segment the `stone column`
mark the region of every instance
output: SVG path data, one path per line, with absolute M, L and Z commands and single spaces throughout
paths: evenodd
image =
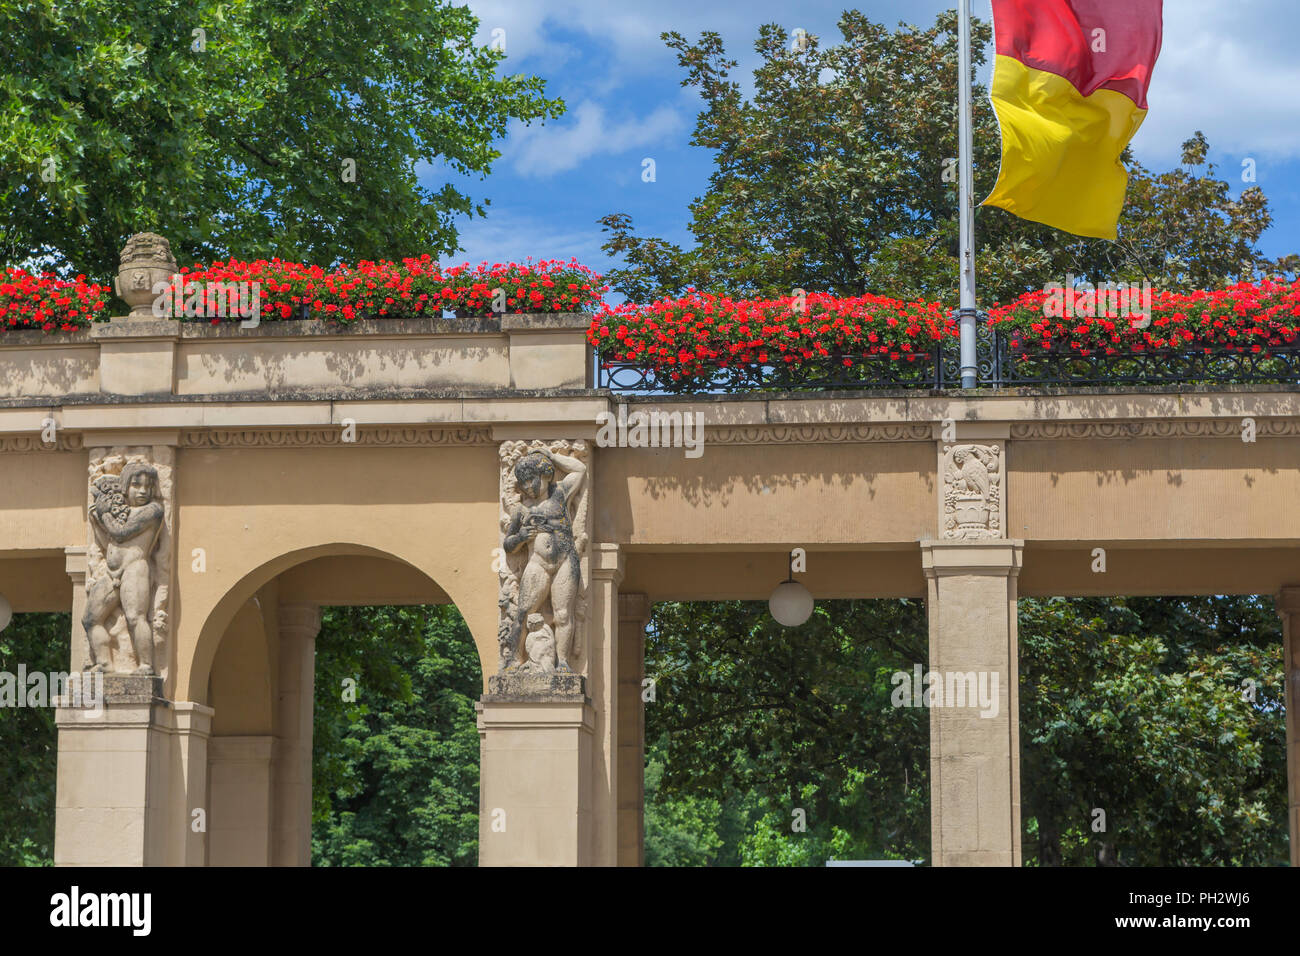
M 204 861 L 204 823 L 196 827 L 193 810 L 206 806 L 206 746 L 213 710 L 198 704 L 163 700 L 160 677 L 83 673 L 78 697 L 63 696 L 56 710 L 58 741 L 56 800 L 55 864 L 63 866 L 201 865 Z
M 1282 588 L 1276 601 L 1276 607 L 1283 623 L 1284 665 L 1288 791 L 1288 814 L 1290 841 L 1290 862 L 1293 867 L 1300 866 L 1300 586 Z
M 931 708 L 931 765 L 932 865 L 1021 865 L 1021 850 L 1018 720 L 1017 585 L 1023 542 L 987 539 L 922 542 L 922 561 L 928 589 L 929 671 L 947 684 L 948 675 L 963 675 L 961 682 L 968 689 L 972 673 L 977 687 L 992 690 L 992 680 L 997 679 L 996 707 L 954 706 L 951 698 Z
M 83 620 L 86 604 L 85 582 L 87 567 L 87 548 L 83 546 L 65 548 L 65 569 L 72 583 L 72 613 L 70 655 L 70 673 L 78 673 L 88 666 L 89 649 Z
M 177 433 L 173 430 L 85 432 L 83 440 L 88 456 L 86 547 L 66 549 L 66 568 L 74 585 L 71 666 L 80 683 L 79 696 L 66 695 L 55 712 L 59 739 L 55 855 L 58 864 L 151 865 L 203 864 L 206 854 L 207 739 L 211 729 L 212 709 L 177 699 L 171 683 L 175 512 L 174 492 Z M 139 556 L 126 570 L 109 568 L 106 558 L 115 547 Z
M 620 606 L 618 588 L 624 573 L 623 557 L 617 545 L 599 544 L 592 548 L 592 608 L 588 634 L 590 644 L 589 687 L 595 711 L 593 765 L 593 864 L 613 867 L 619 863 L 619 818 L 621 805 L 619 795 L 619 730 L 621 723 L 620 695 L 622 675 L 619 656 L 620 644 Z
M 275 723 L 273 861 L 278 866 L 310 866 L 312 788 L 312 752 L 314 692 L 315 642 L 321 623 L 320 609 L 314 605 L 280 605 L 278 612 L 279 643 Z
M 272 862 L 272 831 L 274 812 L 273 754 L 275 741 L 271 735 L 222 735 L 209 740 L 210 806 L 210 825 L 208 863 L 212 866 L 269 866 Z
M 644 866 L 644 808 L 645 706 L 642 695 L 642 681 L 644 677 L 644 635 L 650 612 L 650 602 L 645 594 L 620 593 L 618 597 L 619 610 L 618 653 L 619 678 L 618 693 L 618 866 Z
M 583 866 L 592 864 L 592 766 L 594 711 L 584 691 L 582 676 L 553 677 L 551 691 L 538 687 L 532 691 L 507 681 L 490 685 L 490 690 L 477 705 L 480 740 L 480 839 L 479 860 L 480 866 Z

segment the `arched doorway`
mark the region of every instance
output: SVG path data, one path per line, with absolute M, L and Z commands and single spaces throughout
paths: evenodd
M 322 688 L 316 688 L 317 642 L 324 608 L 343 610 L 455 607 L 449 595 L 426 573 L 396 556 L 364 546 L 342 543 L 300 550 L 268 562 L 241 578 L 215 606 L 196 643 L 190 688 L 203 679 L 201 701 L 213 711 L 206 751 L 206 787 L 200 808 L 191 794 L 191 828 L 198 808 L 205 828 L 191 839 L 191 861 L 217 865 L 308 865 L 311 861 L 313 721 L 316 713 L 337 714 L 337 708 L 315 706 L 321 692 L 356 704 L 367 689 L 348 676 L 340 684 Z M 466 646 L 458 659 L 472 674 L 457 674 L 457 682 L 482 687 L 482 663 L 462 623 Z M 377 657 L 386 651 L 382 642 L 371 642 L 368 653 Z M 365 617 L 352 613 L 345 620 L 364 623 Z M 465 751 L 463 726 L 459 749 Z

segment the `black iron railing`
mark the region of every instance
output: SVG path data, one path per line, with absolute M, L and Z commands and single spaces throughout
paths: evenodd
M 1267 351 L 1253 352 L 1248 349 L 1173 349 L 1083 354 L 1075 349 L 1044 350 L 1034 344 L 1022 347 L 1014 335 L 1007 336 L 981 320 L 977 337 L 978 386 L 985 388 L 1033 386 L 1062 387 L 1128 385 L 1300 383 L 1300 346 L 1270 347 Z M 721 367 L 673 380 L 671 368 L 651 368 L 633 363 L 598 363 L 598 387 L 629 394 L 722 393 L 813 390 L 944 389 L 960 387 L 960 360 L 957 339 L 950 339 L 928 353 L 897 359 L 876 355 L 833 355 L 816 362 Z

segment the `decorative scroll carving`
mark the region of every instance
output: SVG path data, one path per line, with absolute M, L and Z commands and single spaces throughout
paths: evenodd
M 344 444 L 340 427 L 329 428 L 223 429 L 191 429 L 181 432 L 180 447 L 290 447 Z M 406 445 L 429 446 L 458 445 L 483 445 L 492 443 L 491 429 L 487 427 L 437 428 L 423 427 L 383 427 L 356 430 L 356 441 L 346 444 L 391 446 Z
M 573 673 L 584 646 L 589 577 L 588 533 L 589 449 L 585 441 L 507 441 L 500 446 L 501 558 L 499 562 L 499 672 L 518 671 L 529 674 Z
M 930 423 L 914 424 L 874 424 L 723 426 L 707 428 L 706 444 L 824 443 L 894 441 L 930 441 L 933 437 L 933 427 Z
M 89 472 L 86 607 L 83 620 L 89 647 L 88 667 L 97 671 L 154 675 L 163 673 L 165 656 L 159 652 L 167 637 L 167 603 L 171 572 L 171 540 L 173 489 L 172 449 L 163 447 L 92 449 Z
M 1002 516 L 1002 472 L 1001 449 L 997 444 L 958 444 L 944 447 L 942 455 L 943 490 L 942 513 L 942 536 L 947 539 L 997 538 L 1003 537 Z
M 1223 419 L 1167 419 L 1136 421 L 1070 422 L 1029 422 L 1012 424 L 1010 434 L 1013 439 L 1036 440 L 1118 438 L 1148 438 L 1185 437 L 1228 438 L 1240 440 L 1242 433 L 1242 417 Z M 1257 437 L 1300 437 L 1300 418 L 1255 418 Z
M 56 441 L 52 443 L 45 443 L 39 434 L 31 434 L 0 436 L 0 453 L 17 453 L 51 451 L 72 451 L 81 450 L 83 446 L 82 436 L 78 434 L 66 434 L 60 430 L 56 436 Z
M 118 295 L 131 306 L 131 316 L 152 317 L 152 304 L 155 298 L 153 290 L 155 284 L 161 282 L 171 282 L 178 270 L 167 239 L 157 234 L 147 232 L 131 235 L 121 253 L 119 271 L 114 280 L 114 288 Z

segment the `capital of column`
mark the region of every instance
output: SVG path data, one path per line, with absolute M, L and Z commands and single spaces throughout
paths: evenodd
M 625 558 L 620 547 L 616 544 L 593 544 L 591 551 L 591 573 L 594 580 L 612 581 L 615 586 L 621 583 L 625 570 Z
M 278 609 L 278 628 L 281 636 L 310 640 L 315 640 L 321 625 L 321 614 L 319 605 L 309 604 L 281 604 Z
M 1300 614 L 1300 586 L 1288 586 L 1281 588 L 1275 600 L 1275 608 L 1279 616 L 1285 617 L 1289 615 Z
M 75 585 L 84 585 L 85 576 L 87 572 L 87 546 L 81 546 L 64 547 L 65 559 L 65 571 Z
M 982 575 L 1017 576 L 1022 566 L 1024 541 L 1017 539 L 973 539 L 969 540 L 921 541 L 922 567 L 927 579 L 960 575 Z
M 650 602 L 647 594 L 637 593 L 619 593 L 618 600 L 619 622 L 629 622 L 645 624 L 650 616 Z

